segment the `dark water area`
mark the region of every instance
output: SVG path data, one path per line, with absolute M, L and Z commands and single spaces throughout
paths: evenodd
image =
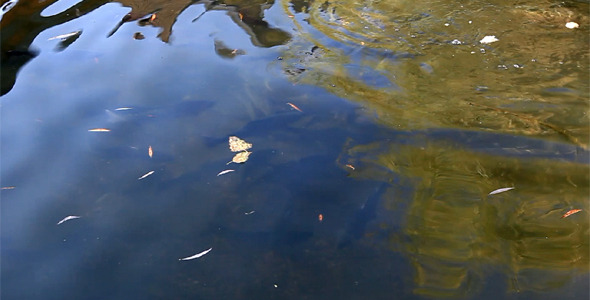
M 29 2 L 12 0 L 1 3 L 0 187 L 0 299 L 383 299 L 587 299 L 590 295 L 590 250 L 589 55 L 588 1 L 456 2 L 370 1 L 55 1 Z M 248 150 L 230 151 L 232 135 L 252 145 Z M 487 44 L 480 40 L 493 33 L 498 40 Z M 233 156 L 251 152 L 245 161 Z

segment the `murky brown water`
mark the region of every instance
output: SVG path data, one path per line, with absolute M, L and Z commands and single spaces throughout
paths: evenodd
M 286 69 L 300 68 L 306 71 L 293 77 L 293 81 L 319 85 L 341 96 L 361 102 L 377 113 L 379 121 L 395 128 L 415 129 L 449 127 L 484 130 L 525 135 L 569 142 L 585 147 L 588 142 L 588 98 L 589 87 L 588 28 L 566 29 L 566 23 L 574 21 L 580 24 L 588 24 L 588 3 L 537 1 L 522 1 L 517 4 L 498 1 L 472 1 L 465 3 L 450 1 L 423 2 L 407 1 L 346 1 L 330 2 L 316 1 L 301 9 L 310 13 L 295 15 L 294 22 L 300 33 L 290 45 Z M 494 36 L 500 41 L 489 44 L 479 43 L 486 36 Z M 320 47 L 311 53 L 312 46 Z

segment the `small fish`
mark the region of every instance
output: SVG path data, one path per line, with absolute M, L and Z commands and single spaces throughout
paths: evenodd
M 153 156 L 153 150 L 151 145 L 149 145 L 148 150 L 148 154 L 151 159 Z
M 488 195 L 493 195 L 508 191 L 514 189 L 514 187 L 506 187 L 508 188 L 503 188 L 497 189 L 489 193 Z
M 79 216 L 75 216 L 71 215 L 73 216 L 68 216 L 63 219 L 56 224 L 59 225 L 65 222 L 70 220 L 75 219 L 82 218 Z
M 92 128 L 94 129 L 90 129 L 87 131 L 92 132 L 109 132 L 112 130 L 105 128 Z
M 1 190 L 9 190 L 17 188 L 14 186 L 5 186 L 7 187 L 2 187 Z
M 323 216 L 324 215 L 320 214 L 318 216 L 318 221 L 321 222 L 323 221 Z
M 190 260 L 198 258 L 203 256 L 210 252 L 213 249 L 211 248 L 208 249 L 204 251 L 199 253 L 192 256 L 187 257 L 179 259 L 180 260 Z
M 219 176 L 232 172 L 236 171 L 232 169 L 227 169 L 229 170 L 225 170 L 218 173 L 217 176 Z
M 63 40 L 74 36 L 79 35 L 82 33 L 82 30 L 78 30 L 70 33 L 59 35 L 50 38 L 47 40 L 61 39 Z
M 120 108 L 116 108 L 115 111 L 120 111 L 131 110 L 134 108 L 128 107 L 118 107 Z
M 285 103 L 287 104 L 293 108 L 294 109 L 300 112 L 304 112 L 302 110 L 295 105 L 289 102 Z
M 346 167 L 351 168 L 349 169 L 355 170 L 355 167 L 354 166 L 350 164 L 346 164 Z
M 154 172 L 153 170 L 145 174 L 138 178 L 138 180 L 144 179 L 145 178 L 153 174 L 155 171 Z
M 246 215 L 250 215 L 256 212 L 253 210 L 252 211 L 244 213 Z
M 562 219 L 568 217 L 581 211 L 583 210 L 581 209 L 572 209 L 567 212 L 561 217 Z
M 153 16 L 150 17 L 150 22 L 153 22 L 156 18 L 156 14 L 155 13 L 151 15 Z

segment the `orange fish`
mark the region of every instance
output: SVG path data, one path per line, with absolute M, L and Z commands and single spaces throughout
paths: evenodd
M 564 214 L 561 218 L 565 218 L 581 211 L 583 210 L 581 209 L 574 209 L 570 210 Z
M 318 216 L 318 221 L 321 222 L 323 221 L 323 216 L 324 215 L 320 214 Z
M 148 154 L 151 159 L 153 156 L 153 150 L 151 145 L 149 145 L 148 150 Z
M 346 167 L 351 168 L 349 169 L 355 170 L 355 167 L 353 165 L 349 164 L 347 164 Z

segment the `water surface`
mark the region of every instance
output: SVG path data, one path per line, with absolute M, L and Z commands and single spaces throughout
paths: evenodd
M 1 128 L 1 297 L 8 299 L 62 299 L 66 297 L 89 299 L 402 299 L 522 299 L 589 298 L 589 106 L 588 1 L 472 1 L 468 3 L 449 1 L 146 1 L 49 1 L 41 2 L 3 1 L 1 28 L 2 67 Z M 237 136 L 252 144 L 250 159 L 241 164 L 227 164 L 234 155 L 228 148 L 228 137 Z M 211 252 L 192 261 L 178 260 L 211 248 Z M 489 44 L 479 42 L 487 35 L 499 40 Z M 579 28 L 567 29 L 567 22 L 577 22 Z M 514 188 L 491 196 L 495 189 Z M 57 225 L 66 216 L 80 216 Z M 582 210 L 563 219 L 573 209 Z

